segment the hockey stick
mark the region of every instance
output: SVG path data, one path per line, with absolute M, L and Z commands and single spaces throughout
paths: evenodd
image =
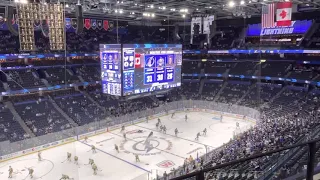
M 60 163 L 63 163 L 68 160 L 68 158 L 63 161 Z

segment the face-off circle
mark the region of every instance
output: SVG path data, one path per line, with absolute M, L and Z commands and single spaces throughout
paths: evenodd
M 172 142 L 162 137 L 153 136 L 147 140 L 147 136 L 138 136 L 140 137 L 135 137 L 129 140 L 122 142 L 120 146 L 120 150 L 124 151 L 126 153 L 131 153 L 140 155 L 145 156 L 160 154 L 162 150 L 170 150 L 172 147 Z

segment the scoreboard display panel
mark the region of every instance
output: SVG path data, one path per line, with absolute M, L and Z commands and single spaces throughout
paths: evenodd
M 122 95 L 122 91 L 121 70 L 121 44 L 101 44 L 100 47 L 101 75 L 102 85 L 102 89 L 103 93 L 104 93 L 117 96 L 121 96 Z
M 182 44 L 122 44 L 122 51 L 123 59 L 122 63 L 123 91 L 124 96 L 133 94 L 137 94 L 149 92 L 171 88 L 181 86 L 181 76 L 182 54 Z

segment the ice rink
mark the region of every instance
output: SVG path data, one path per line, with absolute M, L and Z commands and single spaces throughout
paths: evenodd
M 82 140 L 46 150 L 42 152 L 43 161 L 38 161 L 37 154 L 33 154 L 1 163 L 0 166 L 0 180 L 8 179 L 8 172 L 9 166 L 12 166 L 14 174 L 12 179 L 17 180 L 31 179 L 26 168 L 31 167 L 35 170 L 33 179 L 52 180 L 59 180 L 62 174 L 66 174 L 71 178 L 78 180 L 147 180 L 148 172 L 161 174 L 165 171 L 169 172 L 173 167 L 177 168 L 183 164 L 185 158 L 190 156 L 197 157 L 197 153 L 201 155 L 206 152 L 206 148 L 210 150 L 216 148 L 229 141 L 236 129 L 236 122 L 238 122 L 242 131 L 254 125 L 253 122 L 223 116 L 222 122 L 219 116 L 204 112 L 177 112 L 173 118 L 169 115 L 161 117 L 162 124 L 167 127 L 167 133 L 165 134 L 159 132 L 156 127 L 157 119 L 154 119 L 134 125 L 127 126 L 125 130 L 127 137 L 126 142 L 123 137 L 123 133 L 119 129 L 106 133 L 91 137 L 85 142 Z M 89 158 L 93 158 L 99 170 L 97 175 L 93 175 L 93 171 L 88 163 Z M 144 143 L 148 135 L 153 130 L 153 137 L 149 140 L 153 147 L 146 148 Z M 196 134 L 203 131 L 207 127 L 207 136 L 200 136 L 199 140 L 195 140 Z M 66 161 L 67 152 L 72 153 L 72 162 Z M 73 158 L 76 154 L 79 158 L 79 165 L 74 164 Z M 97 148 L 97 153 L 92 153 L 90 145 L 95 145 Z M 138 154 L 141 162 L 136 162 L 134 154 Z M 180 132 L 176 138 L 174 133 L 175 127 Z M 119 146 L 120 152 L 115 151 L 115 143 Z M 187 123 L 185 120 L 185 113 L 188 117 Z M 142 129 L 142 134 L 137 131 Z

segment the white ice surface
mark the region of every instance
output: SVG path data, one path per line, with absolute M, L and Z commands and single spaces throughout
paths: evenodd
M 8 179 L 8 167 L 12 166 L 14 173 L 13 180 L 27 180 L 31 179 L 28 175 L 27 167 L 34 167 L 34 180 L 38 179 L 47 180 L 59 180 L 62 174 L 66 174 L 75 180 L 145 180 L 149 171 L 157 171 L 160 175 L 165 171 L 169 172 L 172 167 L 176 168 L 182 165 L 185 158 L 191 155 L 195 158 L 197 154 L 201 155 L 206 152 L 206 148 L 211 149 L 218 147 L 227 142 L 233 137 L 233 133 L 236 128 L 236 122 L 239 122 L 241 130 L 247 128 L 253 124 L 247 121 L 227 117 L 223 117 L 223 121 L 213 119 L 214 115 L 203 112 L 188 112 L 188 123 L 184 118 L 186 113 L 178 112 L 172 119 L 170 115 L 161 117 L 162 124 L 166 125 L 167 129 L 167 134 L 158 132 L 155 125 L 158 120 L 154 119 L 135 125 L 127 126 L 125 131 L 127 132 L 127 140 L 125 142 L 122 134 L 119 129 L 103 134 L 95 136 L 89 138 L 88 142 L 79 141 L 54 148 L 43 151 L 42 156 L 44 160 L 39 162 L 37 158 L 37 154 L 33 154 L 1 163 L 0 166 L 0 180 Z M 154 147 L 146 150 L 143 143 L 151 130 L 154 131 L 153 137 L 150 142 Z M 89 157 L 93 159 L 100 170 L 97 175 L 93 175 L 91 167 L 87 165 Z M 66 161 L 67 152 L 72 153 L 72 161 L 75 154 L 79 157 L 79 165 Z M 175 165 L 167 168 L 159 167 L 159 163 L 164 161 L 171 161 Z M 207 135 L 200 137 L 198 141 L 195 141 L 196 134 L 203 131 L 207 127 Z M 97 148 L 97 153 L 93 154 L 89 145 L 95 145 Z M 135 158 L 134 153 L 139 154 L 141 162 L 135 162 Z M 178 127 L 179 133 L 178 137 L 174 137 L 174 129 Z M 117 153 L 114 148 L 115 143 L 120 147 L 120 153 Z M 137 130 L 143 130 L 143 133 L 132 133 Z

